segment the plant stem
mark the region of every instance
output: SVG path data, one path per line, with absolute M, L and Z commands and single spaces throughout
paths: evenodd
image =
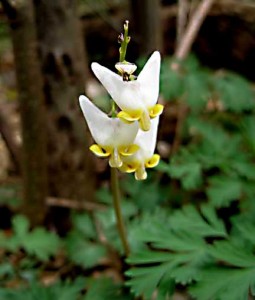
M 124 31 L 123 40 L 121 42 L 121 46 L 119 52 L 120 52 L 120 56 L 119 61 L 121 62 L 125 61 L 126 52 L 127 50 L 127 46 L 130 40 L 130 37 L 128 35 L 128 23 L 130 22 L 126 21 L 125 20 L 124 27 Z
M 125 256 L 128 256 L 130 252 L 129 244 L 128 243 L 124 221 L 121 210 L 120 195 L 120 191 L 118 175 L 118 170 L 115 168 L 111 168 L 111 187 L 113 198 L 113 202 L 114 208 L 119 234 L 123 247 L 125 254 Z M 119 50 L 120 54 L 119 61 L 122 62 L 125 60 L 126 53 L 127 49 L 127 46 L 130 40 L 130 38 L 128 35 L 128 21 L 125 21 L 124 26 L 124 35 L 121 35 L 120 38 L 121 46 Z M 112 117 L 116 117 L 116 108 L 115 103 L 116 102 L 112 101 L 112 109 L 111 111 Z
M 120 197 L 120 192 L 118 176 L 118 172 L 116 168 L 111 168 L 111 187 L 113 198 L 113 202 L 116 219 L 117 223 L 117 227 L 119 232 L 119 234 L 124 250 L 126 256 L 128 256 L 130 252 L 129 244 L 128 244 L 126 232 L 123 218 L 121 210 Z

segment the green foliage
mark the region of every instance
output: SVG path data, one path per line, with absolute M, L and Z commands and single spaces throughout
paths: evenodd
M 133 297 L 129 295 L 125 295 L 123 292 L 123 285 L 114 283 L 111 279 L 102 277 L 103 278 L 96 279 L 92 279 L 88 282 L 87 287 L 88 285 L 88 291 L 84 297 L 83 296 L 82 300 L 91 300 L 89 299 L 98 300 L 131 300 L 134 298 Z
M 163 187 L 159 185 L 158 181 L 155 180 L 155 178 L 150 177 L 145 181 L 139 181 L 135 180 L 134 176 L 128 176 L 126 180 L 122 184 L 122 190 L 126 193 L 128 198 L 131 199 L 131 203 L 135 202 L 136 208 L 134 208 L 133 213 L 137 213 L 137 207 L 143 211 L 153 211 L 157 205 L 161 205 L 166 202 L 169 193 L 168 189 Z
M 6 184 L 0 186 L 0 204 L 5 205 L 7 205 L 11 207 L 16 207 L 21 204 L 21 200 L 19 196 L 20 188 L 21 187 L 16 184 Z
M 162 65 L 161 68 L 161 92 L 165 99 L 176 99 L 180 97 L 182 95 L 184 87 L 183 85 L 182 76 L 177 72 L 173 72 L 169 70 L 169 68 L 171 61 L 172 60 L 166 59 Z
M 188 115 L 182 123 L 181 147 L 169 160 L 161 161 L 158 167 L 159 171 L 169 177 L 170 195 L 183 200 L 178 203 L 180 209 L 173 209 L 174 198 L 166 199 L 161 203 L 157 202 L 162 206 L 169 202 L 170 208 L 159 208 L 143 214 L 133 222 L 132 232 L 133 238 L 142 244 L 127 260 L 131 267 L 126 273 L 129 278 L 127 283 L 135 295 L 143 295 L 145 299 L 166 299 L 176 292 L 176 284 L 181 284 L 191 296 L 197 299 L 209 300 L 248 299 L 249 295 L 255 296 L 255 225 L 254 221 L 255 211 L 254 201 L 255 191 L 255 145 L 254 92 L 249 82 L 236 74 L 225 72 L 211 73 L 201 68 L 195 59 L 192 57 L 181 65 L 181 72 L 169 71 L 169 60 L 162 69 L 161 85 L 163 96 L 168 100 L 187 106 Z M 166 184 L 166 176 L 164 176 L 164 184 Z
M 191 191 L 204 189 L 209 201 L 217 207 L 227 206 L 232 202 L 236 200 L 240 200 L 243 196 L 247 197 L 255 192 L 254 190 L 250 191 L 250 187 L 254 185 L 255 175 L 254 155 L 248 151 L 253 142 L 253 136 L 252 129 L 253 123 L 249 118 L 245 119 L 241 126 L 236 126 L 235 132 L 229 130 L 212 117 L 207 116 L 207 119 L 190 116 L 187 121 L 187 125 L 191 134 L 190 144 L 185 147 L 182 147 L 169 163 L 162 161 L 159 165 L 157 169 L 167 174 L 172 178 L 178 179 L 185 190 Z
M 185 164 L 180 164 L 179 165 L 177 160 L 175 165 L 175 163 L 171 163 L 171 165 L 169 165 L 162 161 L 158 166 L 158 170 L 165 172 L 169 175 L 174 178 L 181 179 L 181 182 L 184 189 L 190 190 L 195 189 L 201 185 L 202 181 L 202 170 L 201 166 L 202 165 L 197 162 L 193 161 L 192 162 L 193 156 L 183 152 L 183 154 L 185 157 Z
M 51 232 L 46 231 L 44 228 L 40 227 L 36 228 L 29 232 L 29 222 L 27 218 L 21 215 L 16 215 L 12 220 L 13 234 L 9 237 L 5 236 L 3 232 L 0 233 L 0 246 L 5 249 L 14 252 L 20 249 L 24 249 L 28 254 L 36 257 L 41 260 L 47 260 L 52 255 L 54 255 L 60 246 L 60 241 L 57 235 Z
M 13 276 L 15 271 L 14 272 L 14 268 L 13 265 L 9 262 L 2 262 L 0 265 L 0 279 L 11 277 Z
M 136 238 L 141 240 L 145 243 L 150 243 L 154 251 L 146 249 L 130 256 L 128 262 L 133 265 L 138 265 L 134 268 L 131 268 L 126 274 L 132 278 L 127 282 L 136 295 L 142 294 L 149 300 L 156 288 L 164 295 L 171 294 L 174 282 L 179 283 L 186 284 L 198 279 L 201 265 L 211 260 L 205 238 L 212 237 L 222 237 L 226 236 L 226 232 L 221 220 L 216 217 L 214 208 L 206 206 L 201 207 L 202 215 L 199 214 L 194 207 L 188 206 L 182 211 L 178 211 L 170 217 L 163 217 L 161 212 L 157 213 L 153 216 L 144 220 L 139 224 L 137 224 Z M 168 289 L 165 290 L 166 284 L 166 277 L 168 281 Z M 164 292 L 160 290 L 163 284 Z
M 124 266 L 126 270 L 125 280 L 116 282 L 104 276 L 108 271 L 120 278 L 123 251 L 116 226 L 116 220 L 112 204 L 112 197 L 108 188 L 100 188 L 97 193 L 97 200 L 105 205 L 105 209 L 86 213 L 72 214 L 72 229 L 62 241 L 56 235 L 41 228 L 30 229 L 29 221 L 24 216 L 15 216 L 12 221 L 12 234 L 8 237 L 4 231 L 0 233 L 0 246 L 4 249 L 5 255 L 0 267 L 0 278 L 4 284 L 13 278 L 20 280 L 20 289 L 0 288 L 0 299 L 38 299 L 46 300 L 57 299 L 130 300 L 142 295 L 144 300 L 159 300 L 170 299 L 180 287 L 187 295 L 199 300 L 242 300 L 255 295 L 255 141 L 254 92 L 249 82 L 236 74 L 225 72 L 212 73 L 202 68 L 194 57 L 190 57 L 181 67 L 180 72 L 169 70 L 170 60 L 166 60 L 162 65 L 161 87 L 163 96 L 170 104 L 187 107 L 188 114 L 183 121 L 178 151 L 168 159 L 162 160 L 157 168 L 159 172 L 149 172 L 148 181 L 136 182 L 132 176 L 126 176 L 122 183 L 122 211 L 127 229 L 131 252 Z M 75 280 L 60 280 L 47 287 L 39 283 L 39 278 L 47 260 L 58 253 L 61 246 L 64 263 L 70 264 L 73 269 L 86 274 L 86 280 L 79 278 Z M 17 265 L 8 259 L 9 253 L 18 255 L 25 252 L 26 258 L 22 257 Z M 39 270 L 34 267 L 39 262 L 43 267 Z M 73 271 L 72 276 L 79 276 Z
M 86 268 L 89 268 L 99 264 L 100 260 L 106 255 L 106 251 L 105 247 L 99 244 L 95 243 L 95 241 L 92 242 L 87 239 L 87 237 L 82 235 L 77 232 L 71 232 L 68 236 L 66 240 L 66 246 L 68 255 L 70 260 L 76 264 L 82 266 Z
M 194 206 L 188 205 L 189 206 L 184 206 L 182 210 L 178 210 L 172 215 L 170 219 L 170 223 L 176 231 L 184 231 L 188 228 L 191 232 L 202 236 L 203 237 L 207 237 L 211 236 L 218 237 L 224 237 L 227 235 L 225 227 L 222 221 L 217 216 L 215 210 L 212 206 L 206 205 L 201 205 L 201 215 L 198 211 Z
M 250 222 L 240 223 L 240 219 L 236 218 L 233 223 L 235 230 L 228 234 L 222 221 L 217 215 L 215 209 L 209 205 L 203 205 L 200 213 L 192 206 L 185 206 L 168 217 L 163 218 L 161 213 L 157 213 L 146 220 L 142 220 L 137 226 L 136 238 L 151 246 L 130 256 L 127 261 L 133 266 L 126 274 L 131 278 L 127 283 L 135 295 L 141 295 L 150 300 L 155 290 L 164 297 L 173 293 L 175 282 L 190 286 L 189 291 L 197 299 L 247 299 L 249 290 L 253 288 L 255 279 L 255 259 L 254 250 L 255 242 L 254 238 L 255 228 Z
M 255 268 L 239 269 L 231 269 L 220 267 L 216 268 L 208 268 L 201 272 L 201 281 L 196 285 L 190 289 L 191 295 L 197 299 L 201 299 L 208 300 L 212 299 L 229 300 L 248 300 L 248 292 L 251 287 L 254 293 L 255 275 Z
M 236 200 L 241 197 L 242 193 L 242 182 L 236 178 L 232 176 L 229 176 L 224 175 L 220 176 L 215 176 L 210 178 L 209 181 L 209 185 L 206 191 L 208 198 L 211 202 L 211 203 L 217 207 L 221 207 L 229 205 L 231 201 Z
M 208 106 L 208 100 L 210 99 L 220 103 L 223 109 L 231 112 L 240 113 L 244 111 L 255 109 L 254 96 L 254 92 L 249 82 L 237 74 L 226 72 L 220 72 L 213 74 L 206 70 L 200 67 L 198 62 L 194 56 L 190 56 L 185 62 L 180 63 L 180 68 L 181 72 L 177 72 L 169 67 L 173 61 L 166 59 L 163 63 L 161 73 L 161 92 L 165 99 L 171 101 L 181 99 L 187 103 L 192 111 L 201 113 Z
M 254 100 L 254 93 L 251 88 L 250 83 L 242 77 L 236 74 L 230 73 L 227 73 L 214 76 L 212 80 L 212 83 L 220 98 L 225 108 L 230 111 L 237 112 L 241 112 L 245 110 L 250 110 L 254 109 L 255 105 Z
M 242 118 L 241 126 L 241 131 L 243 135 L 245 140 L 249 147 L 249 150 L 252 151 L 253 155 L 255 152 L 255 120 L 253 115 L 251 116 L 250 116 Z
M 38 283 L 32 283 L 28 288 L 24 287 L 17 289 L 4 288 L 0 288 L 0 299 L 16 300 L 20 300 L 24 299 L 29 300 L 33 300 L 37 299 L 44 300 L 53 300 L 60 299 L 58 300 L 82 299 L 80 294 L 81 290 L 85 287 L 84 279 L 78 277 L 75 281 L 71 282 L 57 282 L 56 284 L 46 287 Z

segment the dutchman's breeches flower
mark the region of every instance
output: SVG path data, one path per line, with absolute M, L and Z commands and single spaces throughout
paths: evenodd
M 122 122 L 117 118 L 110 118 L 103 112 L 94 105 L 88 98 L 84 96 L 80 96 L 79 100 L 82 111 L 86 120 L 92 136 L 97 144 L 92 145 L 90 149 L 94 154 L 100 157 L 109 157 L 109 163 L 111 167 L 121 167 L 123 163 L 123 158 L 133 155 L 139 148 L 138 145 L 134 144 L 134 140 L 137 135 L 139 126 L 137 122 L 130 124 L 126 124 Z
M 132 80 L 134 76 L 132 74 L 136 69 L 136 65 L 125 62 L 117 63 L 116 67 L 121 76 L 116 74 L 97 63 L 92 63 L 92 70 L 107 90 L 121 110 L 117 115 L 118 118 L 109 117 L 99 109 L 85 96 L 80 96 L 79 100 L 81 108 L 91 133 L 96 143 L 89 148 L 94 154 L 100 157 L 109 157 L 109 165 L 114 168 L 117 168 L 123 172 L 131 173 L 134 172 L 136 180 L 142 180 L 147 178 L 146 168 L 151 168 L 156 166 L 159 162 L 160 156 L 154 153 L 156 142 L 159 119 L 159 115 L 163 112 L 163 106 L 157 103 L 159 92 L 160 53 L 155 51 L 147 62 L 136 80 Z
M 156 143 L 157 134 L 159 119 L 159 117 L 155 117 L 151 122 L 151 127 L 149 131 L 142 131 L 140 128 L 134 142 L 139 147 L 138 151 L 131 156 L 123 158 L 123 163 L 119 170 L 129 173 L 135 172 L 135 178 L 138 180 L 143 180 L 147 178 L 146 168 L 152 168 L 159 164 L 160 157 L 158 154 L 154 154 Z
M 117 116 L 123 121 L 129 124 L 138 121 L 142 130 L 146 131 L 150 130 L 151 120 L 162 113 L 164 107 L 160 104 L 156 104 L 158 99 L 159 91 L 160 60 L 160 53 L 156 50 L 149 59 L 138 76 L 136 80 L 127 81 L 124 76 L 120 76 L 97 63 L 92 63 L 92 70 L 96 76 L 104 86 L 113 99 L 120 108 L 121 110 Z M 115 67 L 120 71 L 121 67 L 119 64 Z M 125 73 L 121 75 L 127 75 Z

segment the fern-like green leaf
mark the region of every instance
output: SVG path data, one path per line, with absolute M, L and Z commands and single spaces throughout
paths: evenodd
M 106 254 L 106 250 L 104 246 L 88 240 L 82 235 L 75 231 L 69 234 L 66 240 L 66 245 L 68 254 L 70 259 L 75 263 L 86 268 L 92 267 L 100 263 L 100 261 Z
M 203 237 L 216 236 L 224 237 L 226 234 L 223 224 L 217 217 L 213 207 L 205 206 L 201 207 L 202 217 L 192 206 L 187 206 L 186 209 L 177 212 L 169 218 L 154 219 L 151 217 L 149 223 L 136 224 L 140 227 L 137 229 L 135 238 L 148 243 L 153 247 L 154 251 L 147 249 L 133 254 L 127 259 L 128 263 L 134 267 L 126 273 L 131 278 L 128 283 L 136 295 L 142 294 L 149 299 L 155 290 L 161 293 L 161 283 L 163 278 L 169 278 L 169 286 L 172 286 L 172 281 L 183 284 L 187 284 L 195 280 L 199 280 L 201 267 L 206 263 L 212 262 L 212 256 L 210 256 L 208 246 Z
M 191 161 L 184 161 L 179 157 L 175 159 L 169 164 L 164 163 L 166 162 L 160 162 L 160 163 L 157 168 L 159 171 L 166 172 L 170 177 L 180 179 L 183 187 L 184 189 L 189 190 L 195 189 L 199 187 L 201 185 L 202 181 L 202 173 L 201 164 L 195 161 L 189 162 Z
M 246 249 L 243 245 L 241 246 L 236 244 L 232 241 L 227 240 L 225 241 L 218 241 L 213 244 L 214 245 L 210 247 L 210 249 L 209 253 L 217 260 L 236 267 L 240 267 L 246 268 L 244 267 L 254 268 L 255 270 L 255 256 L 250 250 Z
M 36 256 L 39 260 L 46 260 L 52 255 L 56 253 L 60 246 L 60 239 L 55 233 L 47 231 L 43 227 L 38 227 L 29 232 L 29 222 L 27 218 L 21 215 L 18 215 L 13 218 L 12 222 L 13 226 L 13 235 L 9 237 L 0 234 L 0 245 L 4 248 L 11 251 L 16 251 L 20 248 L 22 248 L 30 255 Z
M 219 267 L 217 268 L 209 268 L 204 270 L 201 274 L 201 280 L 193 287 L 189 289 L 192 296 L 196 299 L 210 300 L 214 299 L 221 300 L 247 300 L 248 298 L 250 288 L 255 285 L 255 268 L 239 269 L 235 269 Z
M 126 284 L 130 286 L 131 290 L 136 296 L 143 295 L 146 300 L 151 298 L 151 297 L 154 292 L 158 288 L 160 289 L 161 280 L 163 279 L 165 275 L 169 273 L 173 266 L 172 262 L 168 263 L 163 263 L 157 266 L 153 266 L 137 268 L 133 268 L 126 272 L 127 277 L 128 276 L 132 278 Z M 173 283 L 172 280 L 168 281 L 169 285 L 169 292 Z M 165 284 L 165 281 L 161 282 Z
M 242 216 L 242 218 L 241 219 L 239 215 L 239 218 L 233 219 L 233 224 L 238 232 L 240 236 L 239 238 L 242 237 L 242 239 L 248 241 L 254 248 L 255 244 L 255 225 L 253 221 L 254 220 L 249 220 L 248 216 Z
M 240 197 L 242 193 L 242 184 L 241 180 L 237 178 L 233 178 L 225 176 L 214 176 L 216 177 L 211 177 L 209 181 L 209 186 L 206 190 L 207 195 L 210 201 L 214 206 L 219 207 L 225 207 L 229 205 L 233 200 L 238 200 Z
M 179 98 L 182 94 L 184 90 L 183 77 L 182 75 L 175 71 L 170 69 L 169 67 L 171 63 L 168 59 L 167 59 L 163 61 L 161 69 L 160 83 L 161 87 L 161 92 L 163 96 L 167 101 L 171 101 Z
M 238 75 L 233 73 L 228 73 L 221 76 L 215 76 L 212 82 L 214 85 L 215 89 L 219 94 L 225 108 L 231 111 L 236 112 L 241 112 L 246 110 L 250 110 L 254 109 L 255 105 L 254 100 L 254 94 L 249 83 L 245 79 Z
M 123 286 L 120 284 L 114 283 L 111 279 L 102 277 L 103 278 L 96 279 L 92 279 L 88 281 L 87 288 L 88 290 L 84 297 L 82 297 L 82 300 L 133 300 L 133 297 L 126 291 L 124 291 Z
M 186 76 L 185 75 L 184 81 L 185 99 L 189 106 L 193 111 L 200 111 L 206 107 L 207 101 L 209 93 L 208 92 L 207 79 L 206 72 L 200 72 L 192 72 Z
M 240 127 L 244 137 L 251 150 L 252 150 L 254 155 L 255 151 L 255 120 L 253 115 L 248 117 L 243 117 L 242 120 Z
M 25 240 L 23 241 L 22 245 L 27 252 L 31 255 L 35 255 L 37 257 L 41 260 L 46 260 L 51 256 L 49 255 L 53 255 L 56 253 L 60 246 L 60 241 L 58 237 L 53 233 L 52 232 L 48 232 L 43 228 L 35 228 L 32 232 L 27 235 Z
M 77 214 L 73 215 L 72 220 L 73 225 L 74 229 L 80 232 L 84 237 L 89 238 L 91 239 L 96 238 L 96 233 L 94 224 L 93 224 L 91 216 L 87 214 L 83 213 L 84 214 Z
M 182 210 L 178 210 L 171 216 L 170 221 L 173 227 L 176 232 L 181 231 L 186 231 L 188 227 L 190 232 L 197 234 L 199 236 L 204 237 L 215 236 L 222 237 L 226 236 L 226 231 L 223 223 L 216 215 L 214 208 L 209 205 L 203 205 L 201 209 L 202 215 L 200 214 L 194 206 L 188 205 L 189 206 L 184 206 Z
M 29 230 L 29 226 L 30 226 L 28 219 L 25 216 L 21 215 L 17 215 L 13 217 L 12 221 L 12 225 L 14 233 L 15 236 L 16 234 L 16 237 L 21 239 L 22 240 L 27 234 Z
M 32 282 L 29 286 L 13 289 L 7 288 L 0 288 L 0 299 L 17 300 L 33 300 L 37 299 L 44 300 L 60 300 L 80 299 L 81 290 L 85 287 L 84 279 L 78 277 L 75 281 L 71 282 L 58 282 L 53 285 L 47 286 L 46 287 L 36 282 Z

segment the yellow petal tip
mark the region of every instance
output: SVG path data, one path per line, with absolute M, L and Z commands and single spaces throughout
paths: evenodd
M 126 123 L 131 123 L 139 119 L 141 115 L 141 112 L 131 112 L 129 113 L 124 111 L 120 111 L 117 115 L 117 117 L 121 120 Z
M 120 147 L 119 149 L 119 153 L 123 156 L 125 157 L 133 155 L 134 153 L 138 151 L 140 147 L 138 145 L 134 144 L 132 144 L 132 145 Z
M 128 173 L 136 172 L 135 171 L 137 167 L 136 164 L 128 163 L 123 163 L 123 165 L 119 168 L 121 172 Z
M 154 154 L 145 164 L 146 167 L 148 168 L 152 168 L 158 165 L 158 164 L 160 160 L 160 155 L 156 154 Z
M 164 107 L 164 106 L 160 104 L 157 104 L 151 108 L 150 111 L 150 117 L 153 118 L 154 118 L 160 115 L 161 114 L 162 114 Z
M 111 150 L 105 147 L 104 148 L 96 144 L 94 144 L 89 148 L 96 156 L 101 157 L 107 157 L 111 154 Z

